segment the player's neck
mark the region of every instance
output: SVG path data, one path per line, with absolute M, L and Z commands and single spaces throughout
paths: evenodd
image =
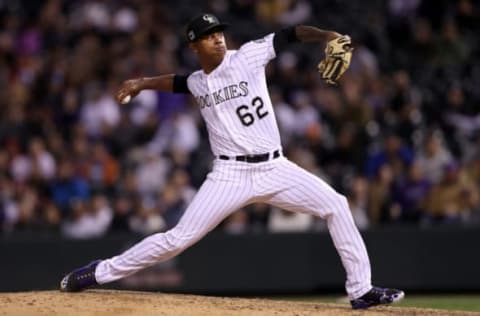
M 222 62 L 225 57 L 225 54 L 224 56 L 213 58 L 210 56 L 203 58 L 200 57 L 199 60 L 201 67 L 204 72 L 204 73 L 208 74 L 210 73 L 218 67 Z

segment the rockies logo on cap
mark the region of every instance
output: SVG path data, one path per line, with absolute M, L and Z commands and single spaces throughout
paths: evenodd
M 208 14 L 204 14 L 206 15 L 203 15 L 203 20 L 210 22 L 208 23 L 213 23 L 217 22 L 218 24 L 218 20 L 213 16 Z
M 202 13 L 204 14 L 199 15 L 194 18 L 188 23 L 186 33 L 187 39 L 191 42 L 195 41 L 199 38 L 206 35 L 219 31 L 223 31 L 229 24 L 220 23 L 217 17 L 211 14 L 207 13 Z

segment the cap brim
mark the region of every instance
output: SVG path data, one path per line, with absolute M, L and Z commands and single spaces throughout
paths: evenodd
M 226 23 L 221 23 L 210 27 L 203 30 L 202 33 L 198 34 L 197 38 L 194 40 L 197 40 L 205 36 L 213 33 L 219 31 L 223 31 L 230 26 Z

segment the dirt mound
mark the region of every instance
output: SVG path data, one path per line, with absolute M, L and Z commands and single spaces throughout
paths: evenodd
M 46 291 L 11 293 L 0 293 L 0 315 L 25 316 L 52 316 L 56 315 L 67 316 L 82 316 L 86 315 L 103 316 L 140 315 L 145 316 L 153 315 L 212 316 L 228 316 L 232 315 L 251 316 L 294 316 L 356 315 L 441 315 L 474 315 L 474 313 L 445 311 L 424 309 L 392 307 L 374 307 L 367 312 L 352 311 L 348 305 L 265 300 L 261 299 L 228 298 L 142 292 L 102 290 L 90 290 L 82 293 L 67 294 L 56 291 Z

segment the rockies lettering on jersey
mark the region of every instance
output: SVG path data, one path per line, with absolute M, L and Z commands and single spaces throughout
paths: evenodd
M 274 34 L 272 33 L 259 40 L 247 42 L 237 50 L 228 50 L 220 65 L 207 75 L 202 69 L 193 73 L 187 79 L 188 88 L 195 97 L 207 126 L 212 152 L 216 155 L 226 155 L 230 156 L 271 152 L 281 148 L 280 136 L 267 87 L 265 75 L 265 67 L 270 60 L 275 57 L 275 51 L 273 45 Z
M 248 89 L 248 82 L 242 80 L 240 83 L 227 86 L 211 94 L 196 97 L 198 103 L 201 109 L 205 107 L 209 107 L 213 104 L 218 105 L 228 100 L 237 98 L 243 96 L 247 96 L 249 92 Z

